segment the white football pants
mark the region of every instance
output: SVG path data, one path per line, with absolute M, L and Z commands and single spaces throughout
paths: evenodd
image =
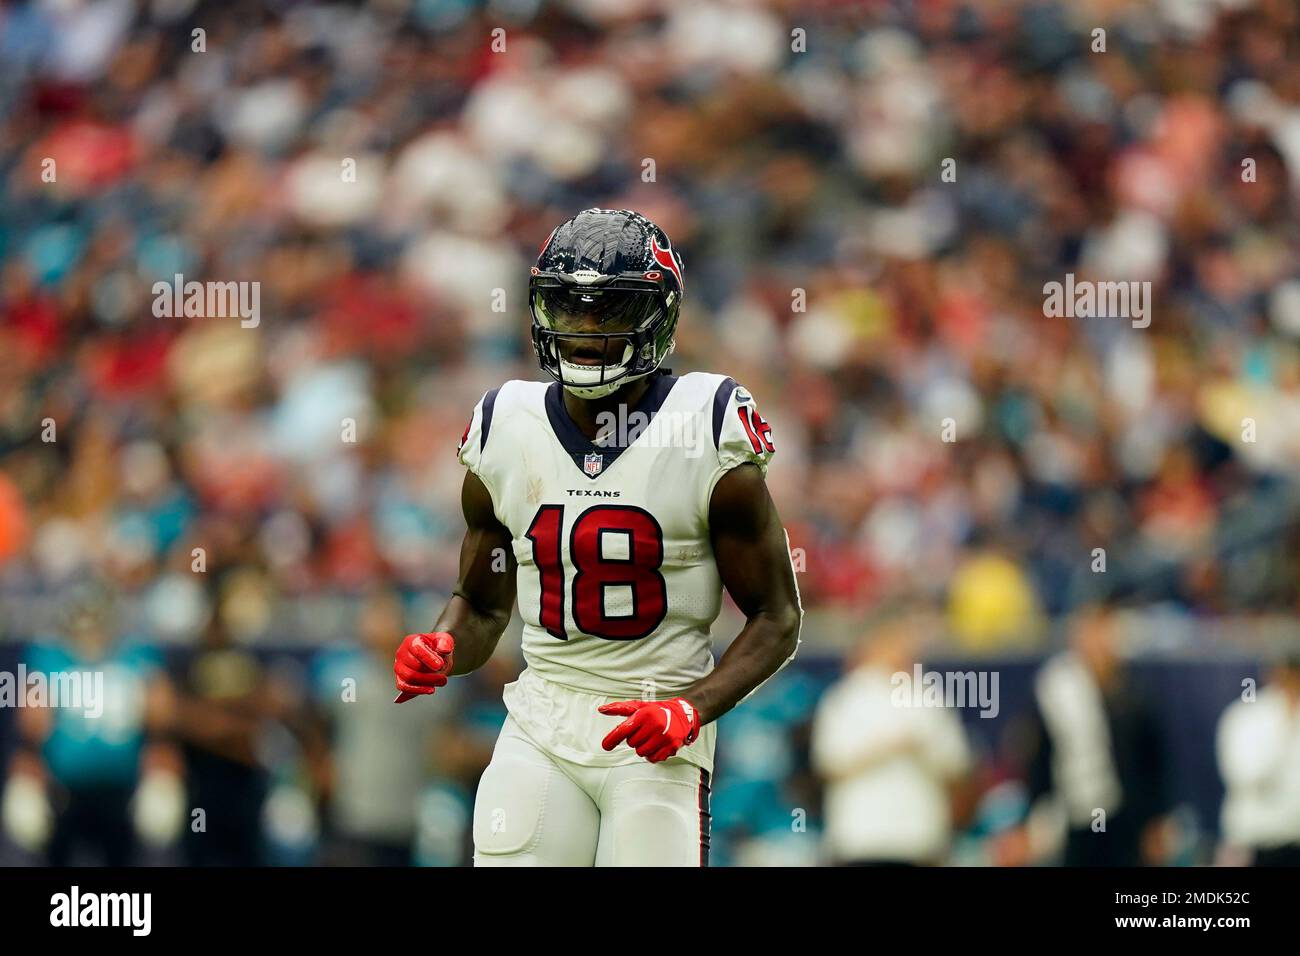
M 508 717 L 496 744 L 492 758 L 479 783 L 474 809 L 475 866 L 707 866 L 710 830 L 708 771 L 675 757 L 654 765 L 645 761 L 614 767 L 589 767 L 564 760 L 540 748 Z

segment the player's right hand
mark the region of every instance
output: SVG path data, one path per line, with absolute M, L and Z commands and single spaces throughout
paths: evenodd
M 394 669 L 398 694 L 394 703 L 401 703 L 420 695 L 433 694 L 437 688 L 446 685 L 452 666 L 452 655 L 454 648 L 454 639 L 451 634 L 444 632 L 406 635 L 396 653 Z

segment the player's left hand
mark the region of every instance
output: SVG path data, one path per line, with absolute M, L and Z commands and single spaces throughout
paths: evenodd
M 599 706 L 598 712 L 607 716 L 622 716 L 627 718 L 605 737 L 602 744 L 604 750 L 611 751 L 624 740 L 640 755 L 652 763 L 663 761 L 676 754 L 679 749 L 694 742 L 700 731 L 699 711 L 688 701 L 681 697 L 662 701 L 620 701 Z

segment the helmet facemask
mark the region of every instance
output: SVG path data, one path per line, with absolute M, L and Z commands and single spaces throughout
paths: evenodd
M 672 304 L 658 290 L 626 287 L 623 283 L 597 289 L 542 277 L 533 278 L 530 301 L 533 318 L 533 339 L 541 367 L 573 394 L 586 399 L 605 397 L 628 383 L 653 372 L 672 349 L 672 329 L 667 328 Z

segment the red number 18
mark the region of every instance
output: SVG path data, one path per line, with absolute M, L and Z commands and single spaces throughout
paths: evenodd
M 598 505 L 583 512 L 575 521 L 570 533 L 570 559 L 576 572 L 572 582 L 573 619 L 580 631 L 607 640 L 632 640 L 646 637 L 660 625 L 667 613 L 667 587 L 660 570 L 664 554 L 662 530 L 655 518 L 643 509 L 634 506 Z M 540 581 L 539 622 L 550 634 L 562 640 L 569 639 L 564 626 L 565 576 L 560 539 L 564 505 L 543 505 L 538 511 L 525 535 L 531 543 Z M 605 610 L 604 592 L 611 587 L 629 587 L 631 594 L 632 614 L 611 617 Z M 605 539 L 614 534 L 627 538 L 626 557 L 607 557 Z

